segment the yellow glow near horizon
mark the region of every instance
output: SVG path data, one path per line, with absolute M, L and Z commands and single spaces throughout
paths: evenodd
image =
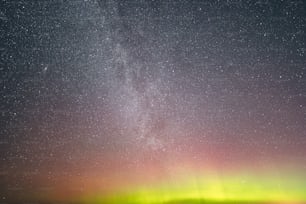
M 119 193 L 116 195 L 105 197 L 97 195 L 84 198 L 84 202 L 99 203 L 116 203 L 151 204 L 174 202 L 183 203 L 180 201 L 188 200 L 188 203 L 198 202 L 205 199 L 208 203 L 215 202 L 219 202 L 223 203 L 236 201 L 241 202 L 246 201 L 259 203 L 262 202 L 276 202 L 280 203 L 295 202 L 306 202 L 306 180 L 298 176 L 288 176 L 286 177 L 282 177 L 272 176 L 268 177 L 244 176 L 240 176 L 213 178 L 193 178 L 181 182 L 167 183 L 152 187 L 142 187 L 133 189 L 126 193 Z

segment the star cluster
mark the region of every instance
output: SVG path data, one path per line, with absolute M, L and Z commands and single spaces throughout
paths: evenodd
M 187 176 L 204 176 L 212 171 L 221 175 L 258 175 L 275 172 L 282 176 L 293 172 L 305 179 L 306 157 L 306 63 L 305 50 L 306 4 L 302 1 L 242 1 L 238 0 L 220 1 L 162 1 L 80 0 L 70 1 L 54 0 L 48 1 L 2 0 L 0 4 L 0 90 L 1 94 L 0 109 L 0 199 L 12 201 L 19 197 L 29 199 L 45 195 L 47 199 L 69 199 L 77 195 L 95 192 L 104 195 L 133 186 L 149 186 L 161 182 L 169 182 Z

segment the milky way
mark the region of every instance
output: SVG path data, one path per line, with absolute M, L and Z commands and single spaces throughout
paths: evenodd
M 106 197 L 117 195 L 118 200 L 107 200 L 111 203 L 122 203 L 126 198 L 119 193 L 133 190 L 134 200 L 137 196 L 145 199 L 132 203 L 150 203 L 167 202 L 173 199 L 252 200 L 259 201 L 267 195 L 257 193 L 270 191 L 270 201 L 306 201 L 305 191 L 306 145 L 306 59 L 305 54 L 306 6 L 303 1 L 158 1 L 83 0 L 67 1 L 58 0 L 46 1 L 3 0 L 0 4 L 0 49 L 1 115 L 0 146 L 0 197 L 5 203 L 17 200 L 38 201 L 74 201 L 82 198 L 85 203 L 98 196 L 100 200 L 95 202 L 106 203 Z M 226 188 L 249 186 L 250 195 L 238 197 L 236 192 Z M 194 181 L 198 184 L 193 188 L 189 181 Z M 288 196 L 281 196 L 286 191 Z

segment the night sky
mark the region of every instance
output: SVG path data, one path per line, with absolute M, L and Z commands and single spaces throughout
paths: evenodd
M 306 116 L 306 1 L 264 0 L 191 1 L 185 0 L 132 0 L 0 0 L 0 203 L 9 203 L 15 201 L 77 201 L 107 203 L 124 203 L 126 192 L 133 193 L 135 201 L 129 196 L 129 203 L 155 203 L 181 199 L 242 200 L 292 201 L 306 202 Z M 249 193 L 239 193 L 242 188 Z

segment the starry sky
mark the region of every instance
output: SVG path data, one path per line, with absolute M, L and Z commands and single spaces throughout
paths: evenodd
M 0 0 L 0 198 L 3 203 L 18 200 L 71 200 L 81 195 L 86 199 L 95 195 L 104 196 L 132 189 L 157 189 L 161 184 L 165 190 L 187 185 L 186 181 L 194 180 L 209 188 L 217 181 L 220 186 L 227 186 L 228 181 L 235 177 L 236 186 L 246 183 L 250 186 L 259 179 L 258 189 L 269 186 L 286 192 L 289 185 L 294 199 L 306 201 L 306 194 L 300 196 L 299 191 L 306 190 L 306 172 L 306 118 L 306 2 L 299 0 L 245 0 L 210 1 L 180 0 L 135 0 L 131 1 L 115 0 L 14 0 Z M 222 191 L 224 200 L 231 196 L 223 187 L 212 200 Z M 272 174 L 278 179 L 271 179 Z

